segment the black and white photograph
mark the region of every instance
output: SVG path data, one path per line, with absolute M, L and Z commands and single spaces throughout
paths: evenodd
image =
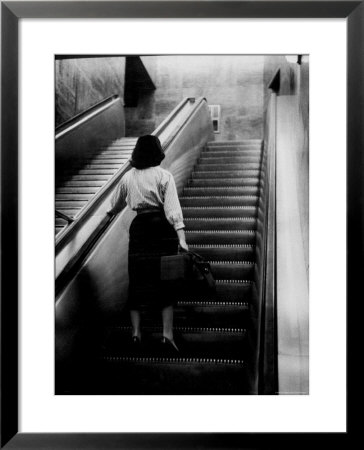
M 229 54 L 174 55 L 56 54 L 54 59 L 55 115 L 55 395 L 309 395 L 309 56 L 304 54 Z

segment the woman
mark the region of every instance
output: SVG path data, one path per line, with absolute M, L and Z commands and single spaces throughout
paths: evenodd
M 129 233 L 129 296 L 128 303 L 132 326 L 132 340 L 135 345 L 139 345 L 141 340 L 140 319 L 140 310 L 142 305 L 150 304 L 162 310 L 163 329 L 162 344 L 169 350 L 175 352 L 179 351 L 174 341 L 173 332 L 173 293 L 160 280 L 160 257 L 164 255 L 172 255 L 178 253 L 178 244 L 183 250 L 188 250 L 185 237 L 183 217 L 174 180 L 172 174 L 159 166 L 165 156 L 159 140 L 156 136 L 146 135 L 139 138 L 132 154 L 131 163 L 133 167 L 122 179 L 114 195 L 111 209 L 107 214 L 115 214 L 121 210 L 125 201 L 130 208 L 138 213 L 131 225 Z

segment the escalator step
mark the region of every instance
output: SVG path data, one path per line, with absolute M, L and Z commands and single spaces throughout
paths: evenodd
M 193 207 L 204 206 L 208 205 L 209 207 L 218 206 L 256 206 L 260 197 L 252 195 L 238 196 L 231 196 L 225 195 L 217 196 L 209 195 L 203 196 L 198 196 L 180 197 L 180 202 L 182 207 Z
M 244 360 L 237 360 L 206 358 L 176 358 L 166 357 L 162 358 L 124 357 L 103 357 L 100 364 L 95 367 L 90 366 L 89 371 L 92 375 L 91 381 L 80 383 L 80 389 L 85 393 L 106 394 L 175 394 L 179 395 L 198 394 L 208 395 L 213 394 L 224 395 L 231 394 L 248 394 Z
M 94 168 L 90 169 L 82 169 L 78 170 L 76 175 L 88 175 L 92 177 L 90 179 L 95 180 L 93 179 L 98 179 L 97 177 L 100 175 L 113 175 L 116 171 L 116 169 L 106 169 Z M 72 178 L 74 178 L 73 175 Z
M 191 218 L 185 217 L 184 222 L 187 230 L 207 230 L 211 229 L 218 230 L 241 230 L 248 229 L 255 230 L 257 225 L 257 221 L 255 217 L 197 217 Z
M 174 329 L 175 340 L 180 350 L 180 357 L 197 357 L 203 354 L 205 358 L 221 358 L 238 359 L 243 357 L 244 353 L 244 349 L 246 330 L 242 328 L 188 327 L 179 327 L 175 326 Z M 105 354 L 109 356 L 129 356 L 131 353 L 135 353 L 130 341 L 131 331 L 131 327 L 118 326 L 107 330 L 107 337 L 104 345 L 106 348 Z M 158 327 L 143 327 L 142 345 L 140 349 L 140 355 L 147 357 L 163 357 L 163 347 L 159 344 L 162 337 L 162 329 Z
M 202 154 L 197 163 L 202 165 L 209 164 L 244 164 L 242 165 L 249 164 L 255 164 L 260 165 L 260 155 L 254 156 L 237 156 L 232 154 L 228 156 L 227 155 L 222 157 L 213 155 L 209 156 Z
M 56 199 L 56 208 L 57 210 L 70 209 L 82 208 L 83 207 L 87 204 L 87 201 L 86 200 L 78 201 L 79 200 L 71 201 L 62 200 L 58 201 Z
M 249 310 L 249 303 L 245 302 L 238 302 L 198 301 L 184 300 L 186 301 L 179 301 L 174 308 L 174 322 L 177 327 L 180 324 L 191 326 L 227 327 L 244 327 L 248 326 Z
M 234 186 L 216 187 L 211 187 L 205 186 L 203 187 L 186 187 L 183 191 L 183 195 L 187 197 L 192 196 L 209 196 L 207 195 L 216 196 L 241 196 L 252 195 L 256 196 L 259 195 L 259 186 L 250 186 L 238 187 Z
M 216 280 L 216 291 L 213 296 L 209 295 L 210 301 L 223 301 L 227 299 L 230 301 L 235 301 L 250 302 L 251 298 L 252 288 L 252 280 L 233 280 Z M 201 300 L 206 300 L 206 294 L 202 293 L 201 294 L 197 293 L 195 294 L 193 300 L 190 295 L 181 293 L 179 300 L 192 300 L 196 301 Z
M 103 166 L 106 165 L 110 165 L 119 166 L 125 163 L 130 159 L 126 158 L 116 158 L 115 156 L 111 158 L 100 157 L 96 157 L 89 159 L 85 160 L 85 163 L 89 165 L 94 165 L 94 164 Z
M 198 179 L 194 178 L 189 180 L 188 187 L 222 187 L 231 186 L 235 187 L 250 186 L 254 186 L 259 187 L 259 178 L 258 177 L 254 178 L 208 178 Z
M 207 158 L 211 158 L 230 157 L 234 156 L 235 157 L 254 157 L 260 159 L 262 154 L 261 150 L 253 149 L 245 149 L 240 150 L 236 149 L 229 149 L 225 148 L 221 149 L 215 148 L 217 149 L 205 149 L 201 152 L 200 157 Z
M 213 245 L 207 244 L 205 245 L 198 244 L 188 246 L 194 251 L 206 259 L 210 261 L 255 261 L 255 245 Z
M 187 243 L 192 245 L 205 244 L 228 244 L 232 245 L 239 244 L 248 244 L 250 245 L 255 244 L 256 234 L 256 230 L 234 230 L 230 231 L 224 230 L 186 230 L 186 237 Z
M 94 195 L 95 194 L 75 193 L 62 193 L 56 192 L 56 194 L 55 199 L 58 204 L 59 201 L 62 205 L 65 202 L 73 202 L 86 201 L 86 202 L 91 199 Z
M 85 187 L 81 186 L 77 187 L 70 187 L 64 186 L 66 187 L 61 187 L 56 189 L 56 195 L 59 194 L 94 194 L 98 191 L 97 187 Z
M 72 180 L 70 181 L 64 181 L 60 187 L 57 187 L 57 189 L 74 188 L 91 188 L 96 190 L 104 185 L 106 180 L 98 180 L 94 181 L 88 180 Z
M 215 279 L 223 279 L 227 280 L 231 279 L 236 280 L 252 280 L 255 264 L 249 261 L 239 262 L 234 262 L 210 261 L 212 273 Z
M 200 172 L 211 171 L 226 171 L 235 170 L 233 171 L 242 170 L 260 170 L 260 162 L 258 163 L 219 163 L 198 163 L 195 168 L 195 170 Z
M 120 165 L 116 163 L 113 164 L 108 162 L 106 163 L 102 163 L 96 162 L 94 163 L 84 164 L 82 167 L 83 170 L 91 169 L 93 170 L 102 169 L 100 170 L 109 169 L 114 169 L 116 170 L 120 168 Z
M 102 174 L 93 173 L 89 174 L 72 174 L 68 176 L 64 176 L 63 179 L 64 179 L 66 183 L 78 182 L 81 181 L 100 182 L 100 181 L 104 182 L 108 181 L 111 177 L 112 173 Z
M 255 217 L 257 213 L 257 206 L 183 206 L 182 209 L 184 218 L 199 217 L 208 217 L 206 218 L 215 217 L 228 217 L 232 218 L 241 217 Z
M 256 144 L 260 144 L 262 143 L 262 139 L 258 139 L 254 138 L 256 139 L 251 139 L 231 140 L 219 140 L 209 141 L 208 140 L 207 145 L 215 146 L 222 145 L 237 145 Z
M 187 300 L 178 301 L 174 307 L 174 327 L 180 327 L 187 326 L 191 327 L 246 328 L 249 324 L 249 303 L 240 301 L 230 301 L 226 300 L 218 301 L 214 299 Z M 161 313 L 152 308 L 141 310 L 141 320 L 144 327 L 151 327 L 162 323 Z M 125 312 L 120 316 L 114 316 L 114 326 L 130 326 L 130 317 L 129 312 Z
M 192 178 L 200 179 L 205 178 L 211 179 L 212 178 L 240 178 L 242 179 L 247 178 L 251 179 L 252 178 L 258 178 L 260 175 L 260 170 L 232 170 L 234 169 L 228 170 L 217 170 L 211 171 L 213 170 L 201 171 L 200 169 L 196 169 L 192 174 Z

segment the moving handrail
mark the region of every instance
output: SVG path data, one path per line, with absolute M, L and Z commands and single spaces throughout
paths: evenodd
M 121 98 L 115 94 L 106 98 L 90 107 L 66 121 L 56 127 L 55 139 L 56 141 L 67 134 L 90 120 L 97 115 L 109 108 Z
M 277 394 L 277 338 L 276 333 L 277 329 L 276 304 L 277 293 L 276 270 L 276 92 L 272 89 L 269 107 L 270 111 L 268 111 L 270 118 L 269 130 L 264 143 L 263 154 L 263 162 L 265 159 L 265 166 L 263 183 L 264 195 L 264 228 L 262 251 L 262 266 L 261 275 L 262 279 L 260 295 L 261 312 L 260 331 L 259 362 L 259 385 L 258 389 L 260 394 Z

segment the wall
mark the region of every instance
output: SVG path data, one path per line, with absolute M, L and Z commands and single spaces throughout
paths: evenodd
M 279 393 L 308 393 L 309 327 L 309 175 L 309 104 L 309 67 L 307 61 L 301 65 L 287 62 L 283 57 L 275 59 L 268 57 L 265 62 L 265 81 L 270 80 L 278 67 L 281 72 L 281 80 L 277 100 L 277 129 L 276 133 L 277 169 L 276 203 L 277 213 L 277 294 L 278 351 Z M 269 96 L 268 90 L 266 91 L 265 102 Z
M 126 135 L 131 136 L 137 136 L 152 132 L 171 110 L 185 97 L 206 97 L 209 104 L 221 104 L 221 133 L 215 135 L 215 140 L 263 138 L 263 113 L 264 101 L 263 78 L 263 56 L 255 56 L 197 55 L 195 56 L 145 56 L 141 58 L 156 87 L 156 91 L 140 94 L 138 108 L 125 108 L 126 118 Z
M 103 58 L 93 58 L 61 59 L 55 61 L 55 118 L 57 126 L 95 104 L 112 95 L 118 94 L 123 101 L 124 95 L 125 61 L 125 57 L 105 57 Z

